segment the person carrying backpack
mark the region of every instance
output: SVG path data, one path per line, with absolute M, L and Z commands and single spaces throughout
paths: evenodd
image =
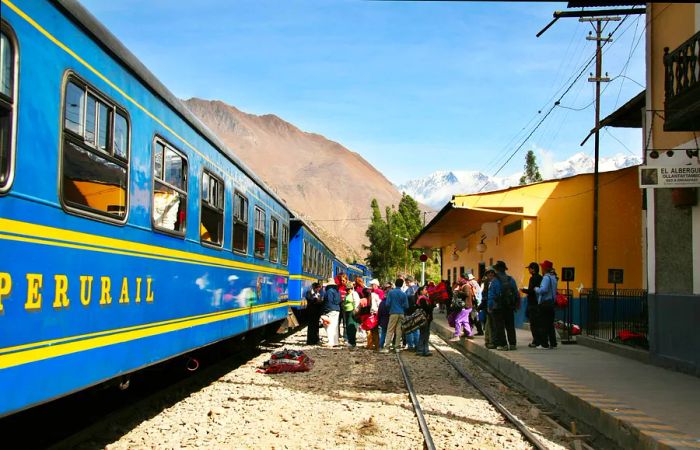
M 471 288 L 469 287 L 468 280 L 464 278 L 460 278 L 458 282 L 459 288 L 456 292 L 455 302 L 457 313 L 455 320 L 455 330 L 453 340 L 459 340 L 463 330 L 464 332 L 464 336 L 469 339 L 473 339 L 473 333 L 470 324 L 470 314 L 473 308 L 473 296 Z
M 517 285 L 514 279 L 506 273 L 507 267 L 504 261 L 497 261 L 494 267 L 496 273 L 494 278 L 489 287 L 488 294 L 488 309 L 494 319 L 493 336 L 493 345 L 495 345 L 497 350 L 517 350 L 515 327 L 514 319 L 515 315 L 515 311 L 518 307 L 519 299 Z

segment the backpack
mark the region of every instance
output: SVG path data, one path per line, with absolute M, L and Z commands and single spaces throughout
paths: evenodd
M 517 302 L 517 293 L 513 289 L 511 282 L 511 277 L 506 275 L 502 275 L 497 273 L 496 276 L 500 283 L 500 293 L 496 301 L 497 307 L 502 308 L 515 309 Z

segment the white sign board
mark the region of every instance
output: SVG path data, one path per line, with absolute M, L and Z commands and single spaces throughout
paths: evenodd
M 661 167 L 639 166 L 640 180 L 640 188 L 669 188 L 692 187 L 700 187 L 700 166 L 685 166 Z

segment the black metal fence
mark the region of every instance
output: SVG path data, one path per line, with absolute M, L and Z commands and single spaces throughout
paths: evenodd
M 579 293 L 578 312 L 578 318 L 583 325 L 582 330 L 583 334 L 589 336 L 610 341 L 648 349 L 647 333 L 648 329 L 648 314 L 647 291 L 640 289 L 599 289 L 595 291 L 591 289 L 584 289 Z

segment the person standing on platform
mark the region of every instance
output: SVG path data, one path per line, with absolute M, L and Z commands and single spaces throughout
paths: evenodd
M 514 320 L 514 311 L 518 308 L 519 298 L 517 285 L 514 279 L 506 273 L 507 267 L 504 261 L 498 261 L 494 266 L 496 275 L 489 287 L 489 307 L 494 319 L 494 330 L 495 334 L 493 343 L 497 350 L 516 350 L 517 348 Z
M 539 266 L 536 262 L 532 262 L 527 266 L 530 276 L 528 287 L 520 290 L 527 295 L 527 305 L 526 314 L 528 318 L 533 341 L 527 346 L 534 348 L 540 344 L 538 339 L 540 325 L 539 322 L 539 317 L 538 300 L 536 290 L 539 287 L 542 280 L 542 276 L 539 272 Z
M 319 344 L 319 324 L 321 313 L 322 315 L 323 300 L 320 293 L 321 287 L 320 283 L 314 282 L 306 293 L 305 298 L 307 305 L 307 316 L 308 320 L 307 331 L 307 345 L 315 345 Z
M 330 277 L 324 285 L 325 290 L 323 308 L 323 316 L 328 320 L 324 320 L 324 326 L 326 330 L 328 341 L 326 345 L 329 347 L 335 347 L 339 346 L 339 339 L 338 330 L 341 298 L 336 281 Z
M 408 300 L 406 295 L 401 289 L 403 285 L 403 279 L 397 278 L 395 284 L 395 288 L 389 291 L 387 295 L 386 300 L 389 311 L 389 321 L 385 344 L 398 353 L 401 337 L 401 330 L 400 326 L 407 309 L 408 309 Z M 388 352 L 387 347 L 381 351 Z
M 557 347 L 556 332 L 554 326 L 554 311 L 558 280 L 551 261 L 545 260 L 540 264 L 543 273 L 543 277 L 540 286 L 535 289 L 538 300 L 538 307 L 540 315 L 538 340 L 539 348 L 552 349 Z
M 472 330 L 470 324 L 470 315 L 473 305 L 473 295 L 471 289 L 468 284 L 468 280 L 464 278 L 460 278 L 458 281 L 458 287 L 455 291 L 455 301 L 457 314 L 455 318 L 455 330 L 453 340 L 458 340 L 462 334 L 462 329 L 464 332 L 464 336 L 470 339 L 472 338 Z
M 422 309 L 427 317 L 427 321 L 423 326 L 419 327 L 419 338 L 416 347 L 416 354 L 420 356 L 433 356 L 429 349 L 430 326 L 433 319 L 433 313 L 434 305 L 429 298 L 428 293 L 427 284 L 419 289 L 417 293 L 418 297 L 416 304 L 418 308 Z
M 494 319 L 488 305 L 489 294 L 489 287 L 492 281 L 495 277 L 495 271 L 492 266 L 488 266 L 485 272 L 482 285 L 482 296 L 483 300 L 479 307 L 480 310 L 483 311 L 485 317 L 484 322 L 485 332 L 484 336 L 485 346 L 490 349 L 495 349 L 494 340 L 493 338 L 495 334 L 493 330 Z
M 470 324 L 473 330 L 475 326 L 477 330 L 476 335 L 484 335 L 484 334 L 481 322 L 478 317 L 478 308 L 482 301 L 482 290 L 480 286 L 472 273 L 469 273 L 467 276 L 469 288 L 470 288 L 472 293 L 473 305 L 472 310 L 470 314 Z

